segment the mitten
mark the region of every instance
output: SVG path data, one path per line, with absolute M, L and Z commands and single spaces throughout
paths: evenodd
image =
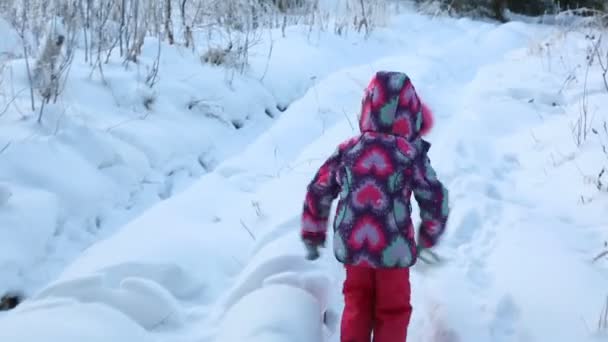
M 419 258 L 423 261 L 427 263 L 437 263 L 440 261 L 438 256 L 431 249 L 435 246 L 431 242 L 431 240 L 426 237 L 421 223 L 418 229 L 418 231 L 417 258 Z
M 318 259 L 320 255 L 319 251 L 319 247 L 321 247 L 317 244 L 314 244 L 308 241 L 304 241 L 305 246 L 307 254 L 306 255 L 306 259 L 309 260 L 314 260 Z
M 417 248 L 417 258 L 428 264 L 437 264 L 441 263 L 441 260 L 438 255 L 431 250 L 431 248 L 426 248 L 422 245 L 418 245 Z

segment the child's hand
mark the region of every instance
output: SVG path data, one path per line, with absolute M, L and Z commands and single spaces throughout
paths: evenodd
M 423 248 L 425 247 L 419 245 L 417 248 L 417 257 L 424 262 L 428 264 L 438 264 L 442 262 L 441 258 L 429 248 Z
M 318 259 L 320 256 L 319 249 L 319 245 L 312 244 L 307 242 L 305 242 L 306 252 L 307 250 L 306 258 L 307 260 L 311 260 L 312 261 Z

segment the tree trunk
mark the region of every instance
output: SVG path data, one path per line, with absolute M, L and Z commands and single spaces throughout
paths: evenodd
M 187 0 L 182 0 L 181 3 L 180 8 L 180 12 L 182 24 L 182 28 L 184 39 L 184 43 L 187 48 L 190 47 L 191 34 L 191 30 L 188 24 L 187 25 L 186 14 L 186 8 Z
M 506 17 L 505 16 L 505 12 L 507 8 L 507 0 L 493 0 L 492 3 L 492 7 L 495 15 L 495 19 L 499 21 L 504 23 L 508 21 Z
M 123 36 L 125 32 L 126 16 L 126 10 L 127 0 L 122 0 L 121 3 L 121 8 L 120 12 L 121 14 L 119 34 L 120 54 L 121 58 L 122 56 L 123 58 L 125 49 Z
M 172 18 L 171 0 L 165 0 L 165 23 L 164 25 L 169 44 L 172 45 L 174 44 L 174 36 L 172 28 L 172 21 L 171 16 Z

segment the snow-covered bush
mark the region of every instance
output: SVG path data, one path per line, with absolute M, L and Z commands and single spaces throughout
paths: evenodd
M 223 0 L 206 3 L 201 15 L 194 18 L 193 22 L 196 32 L 202 32 L 207 37 L 208 47 L 203 50 L 201 58 L 202 62 L 214 65 L 219 65 L 237 69 L 242 72 L 246 70 L 250 49 L 260 42 L 269 29 L 282 28 L 284 37 L 287 26 L 298 25 L 308 28 L 309 34 L 315 31 L 332 31 L 339 35 L 346 35 L 350 30 L 367 36 L 376 28 L 385 24 L 389 15 L 389 8 L 387 0 L 333 0 L 329 1 L 309 0 L 277 0 L 269 1 L 255 0 Z
M 60 93 L 61 82 L 65 77 L 67 71 L 71 60 L 71 52 L 73 51 L 71 47 L 66 51 L 70 51 L 69 55 L 64 54 L 65 48 L 69 43 L 67 42 L 68 36 L 59 20 L 55 19 L 49 23 L 42 46 L 34 67 L 32 77 L 33 85 L 38 91 L 45 102 L 48 103 L 52 97 L 55 101 Z
M 505 15 L 505 11 L 530 16 L 539 16 L 549 14 L 555 14 L 561 11 L 569 11 L 576 10 L 577 15 L 591 16 L 598 11 L 604 11 L 608 9 L 605 1 L 599 0 L 534 0 L 415 0 L 421 10 L 425 12 L 434 14 L 441 13 L 458 16 L 487 17 L 503 21 L 507 21 L 509 17 Z
M 200 50 L 205 62 L 231 67 L 242 71 L 246 70 L 250 49 L 258 43 L 267 30 L 294 25 L 303 25 L 312 30 L 333 31 L 342 36 L 351 30 L 367 35 L 377 27 L 385 24 L 388 13 L 388 0 L 182 0 L 145 1 L 141 0 L 82 0 L 78 1 L 6 0 L 0 6 L 0 17 L 5 17 L 12 27 L 21 33 L 30 57 L 38 61 L 45 60 L 48 55 L 41 59 L 35 52 L 50 53 L 49 23 L 60 24 L 65 34 L 62 48 L 69 61 L 73 46 L 85 51 L 82 57 L 104 81 L 103 67 L 115 52 L 127 63 L 138 63 L 146 37 L 156 37 L 171 45 L 175 44 Z M 41 83 L 42 97 L 48 102 L 53 73 L 48 71 L 42 74 L 32 71 L 35 83 Z M 194 47 L 194 36 L 208 36 L 206 47 Z M 56 38 L 54 47 L 59 47 Z
M 587 68 L 585 78 L 585 85 L 579 122 L 590 122 L 588 128 L 581 124 L 577 127 L 583 127 L 583 131 L 582 136 L 586 138 L 594 135 L 604 158 L 603 167 L 598 172 L 594 182 L 598 190 L 608 192 L 608 117 L 596 114 L 589 109 L 589 93 L 598 92 L 608 95 L 608 29 L 605 28 L 607 15 L 604 14 L 596 16 L 596 29 L 593 31 L 598 34 L 589 34 L 585 36 L 590 42 L 586 52 Z M 600 76 L 602 84 L 599 89 L 587 89 L 587 79 L 590 72 Z M 580 139 L 581 133 L 578 134 Z
M 507 2 L 503 0 L 455 0 L 451 1 L 443 0 L 415 0 L 420 10 L 426 13 L 439 14 L 445 14 L 457 16 L 484 17 L 488 17 L 500 20 L 505 22 L 504 12 L 507 7 Z

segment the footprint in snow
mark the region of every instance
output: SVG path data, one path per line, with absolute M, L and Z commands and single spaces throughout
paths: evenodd
M 478 291 L 484 291 L 491 286 L 493 282 L 493 277 L 486 271 L 487 267 L 484 262 L 480 259 L 473 259 L 469 264 L 467 269 L 466 274 L 468 278 Z
M 507 175 L 517 169 L 521 166 L 520 162 L 518 158 L 515 154 L 505 154 L 502 158 L 498 167 L 493 168 L 492 173 L 496 180 L 504 181 Z
M 460 338 L 454 329 L 450 325 L 447 317 L 443 309 L 443 306 L 432 300 L 426 303 L 430 308 L 427 319 L 428 319 L 427 324 L 422 329 L 421 336 L 418 336 L 421 340 L 431 342 L 461 342 Z
M 236 167 L 229 166 L 225 166 L 218 170 L 218 172 L 225 178 L 231 178 L 235 176 L 240 175 L 246 172 L 244 169 Z
M 468 149 L 465 144 L 461 141 L 459 141 L 456 145 L 456 151 L 458 156 L 464 158 L 465 158 L 469 157 L 469 153 Z
M 488 184 L 485 188 L 485 195 L 491 199 L 496 200 L 502 200 L 502 196 L 500 190 L 493 184 Z
M 475 234 L 480 228 L 482 225 L 482 221 L 478 210 L 474 209 L 470 209 L 464 216 L 461 221 L 457 226 L 453 228 L 454 232 L 450 240 L 450 242 L 454 247 L 458 247 L 466 244 L 471 242 Z
M 520 340 L 519 337 L 522 337 L 518 325 L 521 316 L 519 308 L 511 296 L 507 294 L 501 297 L 496 306 L 493 318 L 489 326 L 490 334 L 492 337 L 492 341 L 499 342 L 504 342 L 516 340 Z

